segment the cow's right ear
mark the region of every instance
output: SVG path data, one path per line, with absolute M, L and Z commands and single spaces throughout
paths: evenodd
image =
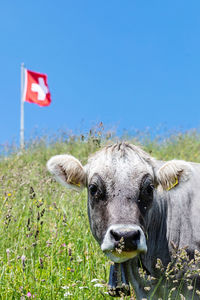
M 47 169 L 51 172 L 49 173 L 53 174 L 58 182 L 70 189 L 75 189 L 73 190 L 79 191 L 86 186 L 86 174 L 82 165 L 79 160 L 78 160 L 74 157 L 70 155 L 56 155 L 51 158 L 47 163 Z
M 172 160 L 165 163 L 161 166 L 157 172 L 157 180 L 158 184 L 160 184 L 164 190 L 170 190 L 182 182 L 186 181 L 190 178 L 191 174 L 191 166 L 187 162 L 179 160 Z

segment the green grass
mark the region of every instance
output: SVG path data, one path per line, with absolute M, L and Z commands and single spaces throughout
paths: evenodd
M 55 154 L 70 153 L 85 163 L 89 154 L 98 149 L 101 143 L 109 143 L 106 138 L 101 139 L 100 134 L 94 137 L 66 139 L 67 141 L 55 141 L 47 146 L 45 142 L 40 142 L 30 145 L 21 155 L 15 154 L 2 158 L 0 162 L 0 236 L 0 299 L 28 299 L 27 294 L 35 295 L 35 299 L 65 299 L 66 292 L 70 294 L 66 299 L 108 299 L 106 284 L 108 280 L 110 263 L 103 255 L 99 247 L 91 235 L 87 215 L 87 195 L 85 190 L 80 194 L 67 190 L 54 181 L 46 169 L 46 161 Z M 186 134 L 172 136 L 167 140 L 159 141 L 148 139 L 143 139 L 143 148 L 157 158 L 168 160 L 174 158 L 200 162 L 200 135 L 194 131 Z M 129 138 L 130 142 L 141 144 L 137 138 Z M 101 283 L 103 287 L 95 287 L 94 283 Z M 96 278 L 98 282 L 91 282 Z

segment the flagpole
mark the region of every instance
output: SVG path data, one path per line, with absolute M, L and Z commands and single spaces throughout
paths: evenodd
M 23 97 L 24 89 L 24 63 L 22 63 L 21 66 L 21 106 L 20 123 L 20 147 L 22 151 L 24 148 L 24 101 Z

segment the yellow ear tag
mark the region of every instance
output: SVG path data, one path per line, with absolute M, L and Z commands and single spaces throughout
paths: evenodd
M 175 187 L 179 182 L 178 181 L 178 177 L 176 175 L 175 180 L 175 182 L 166 190 L 168 191 Z
M 79 183 L 77 183 L 73 181 L 71 181 L 68 183 L 76 186 L 79 187 L 82 185 Z

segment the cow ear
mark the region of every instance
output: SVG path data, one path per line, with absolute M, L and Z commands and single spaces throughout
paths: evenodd
M 47 163 L 47 169 L 51 172 L 49 173 L 53 174 L 58 182 L 70 189 L 75 189 L 73 190 L 79 191 L 86 186 L 86 174 L 82 165 L 79 160 L 78 160 L 74 157 L 70 155 L 56 155 L 51 158 Z
M 179 160 L 174 160 L 166 162 L 163 166 L 161 166 L 157 173 L 157 182 L 162 186 L 164 190 L 169 190 L 173 188 L 177 185 L 188 180 L 190 178 L 191 170 L 191 166 L 187 162 Z

